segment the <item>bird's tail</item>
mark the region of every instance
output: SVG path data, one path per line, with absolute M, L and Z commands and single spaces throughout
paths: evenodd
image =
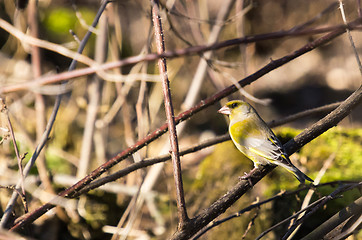
M 305 180 L 307 180 L 311 182 L 315 182 L 313 180 L 297 168 L 294 166 L 286 166 L 285 168 L 292 173 L 293 173 L 294 176 L 299 180 L 301 184 L 304 184 L 305 182 Z

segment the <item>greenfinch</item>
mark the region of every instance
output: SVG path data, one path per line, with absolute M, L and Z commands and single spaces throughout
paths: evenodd
M 283 146 L 272 131 L 262 119 L 251 105 L 243 101 L 235 100 L 227 103 L 225 106 L 218 110 L 218 112 L 229 116 L 230 121 L 229 126 L 229 134 L 236 147 L 246 156 L 253 161 L 256 169 L 260 165 L 275 164 L 283 167 L 289 171 L 304 185 L 306 179 L 312 183 L 314 181 L 293 165 L 284 150 Z

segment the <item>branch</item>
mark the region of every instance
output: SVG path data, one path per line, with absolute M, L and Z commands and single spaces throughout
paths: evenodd
M 314 180 L 313 185 L 318 184 L 321 182 L 320 181 L 326 172 L 329 167 L 330 169 L 330 167 L 336 156 L 336 153 L 332 153 L 324 162 L 323 166 L 322 167 L 319 171 L 317 175 Z M 301 208 L 302 209 L 308 206 L 308 205 L 312 199 L 312 197 L 316 190 L 315 188 L 311 188 L 307 193 L 304 198 Z M 297 233 L 302 225 L 302 222 L 301 224 L 297 226 L 297 227 L 293 232 L 288 238 L 288 240 L 293 239 L 293 238 Z M 304 213 L 303 213 L 299 215 L 298 218 L 299 219 L 304 216 Z
M 98 75 L 94 75 L 90 81 L 87 87 L 88 92 L 89 96 L 89 103 L 87 109 L 85 124 L 83 133 L 82 144 L 80 152 L 80 158 L 78 163 L 77 174 L 78 180 L 88 174 L 91 156 L 93 145 L 92 146 L 93 137 L 95 129 L 95 124 L 97 117 L 100 101 L 102 97 L 102 89 L 103 83 Z M 108 34 L 107 29 L 108 26 L 106 16 L 100 19 L 99 33 L 96 37 L 95 50 L 95 61 L 100 64 L 105 61 L 107 57 L 108 48 L 107 35 Z
M 184 197 L 184 193 L 182 179 L 180 159 L 179 152 L 179 148 L 177 136 L 175 119 L 174 115 L 174 111 L 172 103 L 170 87 L 167 72 L 166 58 L 159 58 L 158 62 L 159 70 L 161 77 L 162 81 L 162 85 L 167 122 L 170 135 L 171 155 L 172 160 L 173 170 L 174 179 L 176 187 L 176 196 L 178 213 L 179 223 L 179 229 L 182 229 L 189 220 L 186 209 L 186 205 Z M 157 53 L 160 54 L 164 53 L 165 49 L 164 42 L 164 36 L 161 19 L 159 12 L 158 0 L 151 0 L 152 10 L 152 18 L 154 26 L 156 46 L 157 46 Z
M 4 99 L 0 98 L 0 103 L 1 107 L 0 111 L 4 113 L 6 117 L 6 119 L 8 126 L 11 138 L 13 143 L 15 155 L 16 155 L 20 177 L 21 195 L 19 196 L 23 197 L 26 197 L 25 193 L 24 182 L 24 177 L 22 163 L 23 158 L 20 156 L 19 149 L 17 145 L 15 136 L 9 114 L 9 111 L 7 107 Z M 28 210 L 26 205 L 25 208 L 25 212 L 29 211 Z
M 53 43 L 25 34 L 4 20 L 0 18 L 0 27 L 16 38 L 22 43 L 31 44 L 29 45 L 35 46 L 52 51 L 69 58 L 80 62 L 90 66 L 96 64 L 93 60 L 88 57 L 77 52 L 72 51 L 67 48 L 62 46 L 58 44 Z
M 271 128 L 281 125 L 285 124 L 286 123 L 291 122 L 304 117 L 309 116 L 320 114 L 322 112 L 329 112 L 332 110 L 333 110 L 338 107 L 341 103 L 342 102 L 337 102 L 335 103 L 329 104 L 319 107 L 311 109 L 306 110 L 299 113 L 288 116 L 287 117 L 275 120 L 272 121 L 268 123 L 268 126 Z

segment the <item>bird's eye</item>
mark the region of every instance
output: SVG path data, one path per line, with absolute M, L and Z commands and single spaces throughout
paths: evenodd
M 237 107 L 239 105 L 236 103 L 232 103 L 230 107 L 233 109 Z

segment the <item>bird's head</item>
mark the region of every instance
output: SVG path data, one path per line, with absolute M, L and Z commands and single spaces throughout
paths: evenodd
M 231 120 L 236 117 L 243 119 L 244 119 L 250 116 L 250 114 L 255 112 L 251 105 L 246 102 L 239 100 L 234 100 L 227 103 L 227 104 L 217 111 L 220 112 L 218 113 L 224 114 L 229 116 Z

